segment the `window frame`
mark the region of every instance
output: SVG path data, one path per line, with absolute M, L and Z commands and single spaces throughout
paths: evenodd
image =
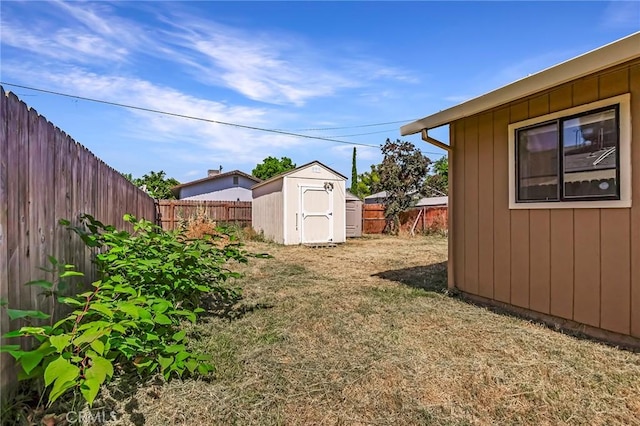
M 509 124 L 508 129 L 509 183 L 509 209 L 549 209 L 572 208 L 628 208 L 632 206 L 631 193 L 631 173 L 632 169 L 631 158 L 631 126 L 630 93 L 621 95 L 563 110 L 537 117 Z M 617 166 L 616 170 L 619 199 L 614 199 L 610 196 L 575 199 L 563 198 L 564 189 L 560 186 L 564 183 L 564 154 L 561 143 L 562 123 L 567 120 L 591 113 L 611 108 L 617 106 L 618 133 Z M 558 200 L 548 201 L 517 201 L 517 195 L 519 187 L 517 155 L 518 131 L 543 125 L 551 122 L 558 122 L 558 190 L 559 196 Z

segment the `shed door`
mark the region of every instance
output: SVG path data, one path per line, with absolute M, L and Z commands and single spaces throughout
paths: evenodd
M 346 201 L 346 237 L 361 237 L 362 233 L 362 202 L 354 200 Z
M 333 201 L 332 186 L 317 186 L 319 187 L 303 186 L 300 188 L 301 194 L 300 198 L 301 202 L 301 243 L 321 243 L 333 241 Z

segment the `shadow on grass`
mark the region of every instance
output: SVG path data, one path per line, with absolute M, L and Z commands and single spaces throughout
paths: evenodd
M 227 296 L 219 294 L 211 293 L 202 298 L 201 306 L 206 311 L 203 316 L 215 317 L 231 321 L 239 319 L 250 313 L 260 309 L 266 309 L 273 308 L 273 305 L 262 303 L 249 304 L 241 303 L 243 299 L 242 295 L 231 296 Z
M 383 279 L 398 282 L 410 287 L 427 291 L 442 293 L 447 293 L 447 261 L 424 266 L 419 266 L 381 272 L 371 275 Z

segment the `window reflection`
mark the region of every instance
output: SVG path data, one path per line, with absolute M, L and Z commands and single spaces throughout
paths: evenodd
M 597 197 L 613 195 L 617 195 L 617 154 L 618 132 L 616 122 L 616 109 L 611 109 L 562 121 L 563 137 L 564 197 L 568 198 L 575 197 Z
M 518 131 L 518 179 L 519 183 L 518 198 L 524 201 L 545 201 L 558 200 L 558 126 L 556 122 Z

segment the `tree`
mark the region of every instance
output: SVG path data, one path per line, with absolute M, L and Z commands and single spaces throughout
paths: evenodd
M 357 173 L 356 158 L 356 147 L 353 147 L 352 164 L 352 170 L 351 185 L 350 189 L 351 193 L 355 194 L 357 191 L 358 177 Z
M 388 139 L 382 147 L 383 160 L 379 168 L 380 180 L 372 189 L 376 191 L 386 191 L 385 206 L 386 231 L 393 234 L 399 233 L 399 215 L 414 205 L 424 195 L 424 185 L 431 162 L 429 158 L 423 155 L 412 143 L 398 140 L 394 142 Z
M 432 173 L 425 179 L 425 194 L 428 196 L 443 196 L 448 194 L 448 157 L 444 156 L 432 164 Z
M 152 197 L 156 199 L 175 199 L 175 197 L 171 191 L 171 188 L 180 184 L 180 182 L 173 178 L 167 178 L 165 172 L 161 170 L 158 172 L 151 171 L 147 174 L 143 175 L 142 178 L 136 178 L 132 179 L 133 184 L 144 190 Z M 129 177 L 126 174 L 125 177 Z
M 252 171 L 253 176 L 260 179 L 265 180 L 282 173 L 296 168 L 296 164 L 288 157 L 281 157 L 280 159 L 270 156 L 265 158 L 262 163 L 256 165 L 256 166 Z
M 370 165 L 370 172 L 365 172 L 359 175 L 358 174 L 356 188 L 351 190 L 352 193 L 362 199 L 367 196 L 372 194 L 372 187 L 378 184 L 380 180 L 379 173 L 379 169 L 380 165 Z

